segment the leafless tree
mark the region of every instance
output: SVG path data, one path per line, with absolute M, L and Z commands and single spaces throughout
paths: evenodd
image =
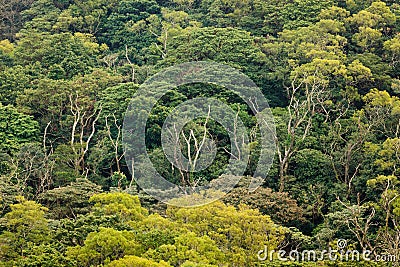
M 135 66 L 131 61 L 128 54 L 128 48 L 129 47 L 125 46 L 125 57 L 128 63 L 131 67 L 131 82 L 134 82 L 135 80 Z
M 117 132 L 117 136 L 114 138 L 112 135 L 111 130 L 111 126 L 109 122 L 109 116 L 106 116 L 105 121 L 106 125 L 107 135 L 112 145 L 115 163 L 117 167 L 117 172 L 121 172 L 121 165 L 120 163 L 124 155 L 123 153 L 121 154 L 119 153 L 120 143 L 121 145 L 122 126 L 118 124 L 117 118 L 116 118 L 115 114 L 112 114 L 113 122 L 115 129 L 116 127 Z
M 286 123 L 286 127 L 287 133 L 286 138 L 279 139 L 276 135 L 275 140 L 277 144 L 277 151 L 279 162 L 279 190 L 280 192 L 284 191 L 287 177 L 287 173 L 290 161 L 293 156 L 299 149 L 298 142 L 304 141 L 311 129 L 313 120 L 317 112 L 319 107 L 323 107 L 324 103 L 328 96 L 327 91 L 327 83 L 318 77 L 318 71 L 315 71 L 315 73 L 298 75 L 294 76 L 290 86 L 286 86 L 286 91 L 289 103 L 286 109 L 288 114 L 288 119 Z
M 89 150 L 89 145 L 96 131 L 96 123 L 102 111 L 102 107 L 97 108 L 91 107 L 87 107 L 81 103 L 80 104 L 78 93 L 76 93 L 74 97 L 71 93 L 69 97 L 70 101 L 70 110 L 73 117 L 73 122 L 71 132 L 71 138 L 70 143 L 72 151 L 74 154 L 74 165 L 76 173 L 84 172 L 82 173 L 87 175 L 88 171 L 85 167 L 85 163 L 84 160 L 86 155 Z
M 349 205 L 341 201 L 340 198 L 337 198 L 343 207 L 344 206 L 349 215 L 347 218 L 343 218 L 348 228 L 354 235 L 358 241 L 363 250 L 369 250 L 374 253 L 376 253 L 376 247 L 372 243 L 370 236 L 370 231 L 372 227 L 376 225 L 373 220 L 376 215 L 376 211 L 374 207 L 369 207 L 362 205 L 359 196 L 358 201 L 356 205 Z
M 104 62 L 107 66 L 108 68 L 113 70 L 114 73 L 116 73 L 116 64 L 118 60 L 118 54 L 115 53 L 113 54 L 106 55 L 103 59 L 102 57 L 102 62 Z
M 208 125 L 210 117 L 211 108 L 209 105 L 207 115 L 203 124 L 200 136 L 196 135 L 195 129 L 189 129 L 187 134 L 184 130 L 180 131 L 177 128 L 176 124 L 173 124 L 172 127 L 166 127 L 168 134 L 168 138 L 172 145 L 173 151 L 173 166 L 175 165 L 179 172 L 181 179 L 181 185 L 184 191 L 187 192 L 187 188 L 194 189 L 198 185 L 202 178 L 193 179 L 192 175 L 198 165 L 201 153 L 205 153 L 212 150 L 207 141 L 209 136 Z M 187 158 L 186 162 L 183 157 Z M 183 150 L 185 154 L 181 151 Z
M 366 140 L 373 126 L 372 122 L 367 124 L 363 122 L 362 117 L 354 117 L 354 124 L 356 128 L 355 132 L 347 127 L 343 127 L 340 119 L 336 119 L 330 126 L 330 131 L 333 137 L 330 143 L 330 148 L 328 152 L 334 173 L 337 180 L 345 184 L 347 188 L 347 196 L 351 195 L 353 182 L 359 172 L 362 163 L 355 161 L 354 156 L 361 151 Z

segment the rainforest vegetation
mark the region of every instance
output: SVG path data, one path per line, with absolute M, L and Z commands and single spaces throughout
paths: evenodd
M 377 1 L 365 0 L 39 0 L 0 0 L 0 266 L 14 266 L 205 267 L 228 266 L 389 266 L 397 263 L 359 262 L 333 262 L 326 259 L 316 263 L 258 260 L 259 250 L 316 250 L 337 249 L 337 240 L 346 240 L 348 248 L 371 251 L 372 255 L 392 255 L 400 259 L 400 5 L 397 0 Z M 250 193 L 247 185 L 256 168 L 261 142 L 257 123 L 247 104 L 228 89 L 213 85 L 195 84 L 178 87 L 159 100 L 150 115 L 146 130 L 146 148 L 153 165 L 169 181 L 188 184 L 194 179 L 201 184 L 207 184 L 218 178 L 229 160 L 231 145 L 229 135 L 220 124 L 206 118 L 194 120 L 186 125 L 180 139 L 182 148 L 189 155 L 195 142 L 204 135 L 215 141 L 218 148 L 214 163 L 199 173 L 182 173 L 170 163 L 162 151 L 161 128 L 168 115 L 181 103 L 197 97 L 215 97 L 235 110 L 249 132 L 251 156 L 245 173 L 234 189 L 219 200 L 198 208 L 186 208 L 163 204 L 145 193 L 135 182 L 124 155 L 122 137 L 125 112 L 134 94 L 146 80 L 167 67 L 190 61 L 213 61 L 233 67 L 250 77 L 261 90 L 270 105 L 276 128 L 274 162 L 261 187 Z

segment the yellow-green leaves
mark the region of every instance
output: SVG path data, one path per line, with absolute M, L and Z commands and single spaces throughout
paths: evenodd
M 398 184 L 399 181 L 398 180 L 394 175 L 384 176 L 386 175 L 379 175 L 377 178 L 371 179 L 367 181 L 367 186 L 374 188 L 378 187 L 378 185 L 382 185 L 385 186 L 388 184 L 393 184 L 391 183 Z
M 6 54 L 12 54 L 14 50 L 14 44 L 12 43 L 7 39 L 3 40 L 1 40 L 0 43 L 0 51 L 1 51 Z
M 353 39 L 359 46 L 366 50 L 370 50 L 377 44 L 379 40 L 382 36 L 382 33 L 378 30 L 368 27 L 361 26 L 358 33 L 354 34 Z
M 158 263 L 152 260 L 146 259 L 141 257 L 133 256 L 125 256 L 124 258 L 117 260 L 115 260 L 105 266 L 108 267 L 170 267 L 172 266 L 162 260 Z
M 13 259 L 23 255 L 25 250 L 36 245 L 46 243 L 49 239 L 49 233 L 50 231 L 47 219 L 44 218 L 46 210 L 48 209 L 33 201 L 29 201 L 22 197 L 17 197 L 18 204 L 10 204 L 11 211 L 6 214 L 0 221 L 5 228 L 5 229 L 0 236 L 0 259 L 1 261 L 9 259 Z
M 237 210 L 235 207 L 226 205 L 218 201 L 208 205 L 196 208 L 180 208 L 168 207 L 167 214 L 172 220 L 180 223 L 186 228 L 200 236 L 205 234 L 215 241 L 220 250 L 226 254 L 227 258 L 227 262 L 241 266 L 245 266 L 251 262 L 256 261 L 256 254 L 259 249 L 265 245 L 270 249 L 275 249 L 283 237 L 283 230 L 272 222 L 269 216 L 261 215 L 258 210 L 253 210 L 242 204 Z
M 352 38 L 355 43 L 366 51 L 374 51 L 374 49 L 378 47 L 379 42 L 380 42 L 383 35 L 387 35 L 390 30 L 390 28 L 396 21 L 396 16 L 391 11 L 389 7 L 384 2 L 378 1 L 372 3 L 369 7 L 364 10 L 362 10 L 355 14 L 351 17 L 347 19 L 348 23 L 356 28 L 358 28 L 358 32 L 355 33 Z
M 373 79 L 371 70 L 367 67 L 365 67 L 359 60 L 355 60 L 349 64 L 347 68 L 348 72 L 348 77 L 351 82 L 355 82 L 356 83 L 362 81 L 367 81 Z
M 83 246 L 70 247 L 67 251 L 66 255 L 78 265 L 76 266 L 98 266 L 111 261 L 121 258 L 125 255 L 135 255 L 140 246 L 134 241 L 134 235 L 132 232 L 124 231 L 120 231 L 110 228 L 100 228 L 100 232 L 93 232 L 88 235 Z
M 364 100 L 365 101 L 371 106 L 369 107 L 378 107 L 387 108 L 391 109 L 398 106 L 400 102 L 400 98 L 393 96 L 392 98 L 388 92 L 384 91 L 380 91 L 376 89 L 372 89 L 370 92 L 365 95 Z
M 389 7 L 384 2 L 378 1 L 372 3 L 370 7 L 355 14 L 350 18 L 349 17 L 349 22 L 360 27 L 383 27 L 391 25 L 396 21 L 396 17 L 391 11 Z
M 120 220 L 130 226 L 132 230 L 122 231 L 111 228 L 99 228 L 98 232 L 93 232 L 88 235 L 82 246 L 69 247 L 66 255 L 80 266 L 87 266 L 105 264 L 109 266 L 170 266 L 218 266 L 252 266 L 257 260 L 257 252 L 266 246 L 270 249 L 275 249 L 283 239 L 285 230 L 272 222 L 269 216 L 262 215 L 258 210 L 251 209 L 247 206 L 241 205 L 237 208 L 226 205 L 218 201 L 208 205 L 196 208 L 186 208 L 168 207 L 165 219 L 157 214 L 147 215 L 145 210 L 141 208 L 138 198 L 124 193 L 95 194 L 89 201 L 94 202 L 94 213 L 99 212 L 110 215 L 118 215 Z M 140 256 L 141 258 L 130 256 Z
M 366 103 L 365 110 L 368 117 L 370 121 L 368 122 L 376 127 L 381 127 L 380 130 L 388 134 L 388 136 L 394 136 L 398 137 L 400 132 L 400 99 L 395 96 L 391 96 L 388 92 L 384 91 L 380 91 L 376 89 L 372 89 L 369 93 L 365 95 L 363 99 Z
M 388 170 L 395 174 L 399 175 L 398 169 L 400 164 L 400 139 L 398 138 L 392 138 L 394 139 L 389 138 L 383 143 L 381 148 L 378 152 L 379 157 L 376 161 L 375 163 L 379 166 L 381 170 Z
M 400 34 L 398 34 L 393 38 L 391 39 L 386 41 L 384 44 L 384 49 L 389 52 L 390 57 L 391 55 L 391 60 L 393 65 L 399 63 L 400 59 Z
M 347 10 L 343 8 L 335 6 L 330 7 L 330 8 L 322 10 L 319 16 L 320 19 L 328 19 L 341 21 L 349 16 L 350 16 L 350 12 Z
M 212 240 L 208 235 L 199 236 L 192 232 L 188 232 L 175 238 L 174 244 L 168 244 L 162 245 L 155 250 L 149 250 L 145 255 L 156 260 L 167 260 L 172 266 L 179 266 L 188 261 L 204 264 L 211 264 L 220 265 L 225 262 L 225 254 L 219 249 L 214 240 Z
M 148 213 L 147 210 L 141 207 L 139 199 L 137 196 L 133 196 L 125 193 L 105 193 L 92 196 L 89 201 L 95 203 L 94 207 L 97 211 L 106 215 L 112 215 L 114 214 L 120 216 L 122 221 L 126 221 L 143 220 Z

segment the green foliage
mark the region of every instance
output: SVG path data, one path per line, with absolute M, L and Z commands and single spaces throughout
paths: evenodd
M 77 181 L 72 183 L 68 186 L 55 188 L 47 191 L 39 195 L 39 200 L 50 209 L 50 213 L 57 219 L 66 218 L 71 218 L 75 217 L 79 214 L 84 214 L 89 212 L 89 204 L 88 200 L 92 195 L 97 194 L 101 192 L 101 188 L 97 185 L 85 179 L 77 179 Z
M 180 235 L 174 239 L 174 244 L 168 245 L 162 245 L 154 251 L 149 250 L 146 254 L 149 258 L 167 260 L 171 265 L 176 266 L 183 266 L 181 265 L 188 261 L 204 264 L 216 264 L 224 262 L 224 255 L 220 249 L 216 246 L 215 242 L 210 237 L 206 236 L 198 237 L 195 233 L 189 232 L 189 233 Z
M 22 196 L 17 199 L 19 203 L 10 205 L 11 211 L 6 214 L 1 219 L 1 223 L 4 228 L 4 230 L 0 236 L 0 258 L 3 260 L 7 260 L 16 259 L 20 256 L 24 256 L 26 249 L 33 248 L 31 247 L 37 245 L 50 241 L 48 222 L 44 216 L 47 209 L 39 204 L 32 201 L 25 200 Z
M 89 233 L 98 232 L 101 227 L 106 228 L 112 228 L 120 231 L 127 230 L 131 230 L 131 227 L 121 222 L 118 216 L 114 215 L 107 216 L 95 214 L 91 212 L 87 214 L 78 214 L 76 218 L 70 219 L 62 219 L 58 221 L 54 221 L 51 226 L 55 240 L 63 247 L 81 245 L 79 246 L 83 246 L 84 242 L 87 237 Z
M 251 193 L 247 193 L 249 184 L 248 181 L 240 184 L 225 196 L 222 200 L 226 203 L 237 206 L 240 204 L 245 204 L 254 209 L 258 209 L 263 214 L 270 216 L 273 221 L 277 223 L 284 224 L 292 223 L 294 222 L 303 220 L 302 215 L 302 209 L 297 204 L 296 200 L 290 198 L 288 194 L 284 192 L 283 193 L 275 192 L 269 188 L 261 187 Z
M 199 235 L 201 235 L 205 233 L 215 241 L 219 249 L 226 255 L 227 261 L 235 264 L 242 265 L 249 264 L 256 261 L 256 256 L 259 249 L 265 245 L 270 249 L 274 249 L 278 245 L 282 238 L 283 230 L 272 222 L 269 216 L 261 215 L 258 210 L 253 210 L 244 205 L 239 205 L 238 209 L 232 206 L 228 206 L 218 201 L 206 206 L 195 208 L 180 208 L 168 207 L 167 214 L 172 220 L 183 224 L 191 231 Z
M 139 257 L 135 256 L 125 256 L 124 258 L 117 260 L 113 261 L 105 266 L 110 267 L 169 267 L 170 265 L 165 262 L 162 261 L 158 263 L 154 261 Z
M 133 34 L 131 27 L 139 21 L 148 19 L 151 16 L 159 15 L 161 11 L 159 6 L 156 1 L 152 0 L 139 1 L 135 0 L 126 0 L 122 1 L 118 1 L 118 4 L 113 9 L 111 13 L 104 22 L 98 35 L 100 41 L 105 43 L 114 51 L 125 51 L 125 45 L 130 49 L 130 55 L 133 56 L 133 62 L 138 63 L 144 63 L 143 60 L 145 56 L 141 50 L 149 46 L 154 41 L 155 37 L 149 32 L 142 31 L 140 34 Z
M 330 160 L 327 155 L 323 154 L 321 151 L 309 149 L 303 149 L 305 150 L 300 150 L 294 158 L 292 165 L 294 169 L 293 173 L 298 180 L 304 183 L 308 183 L 310 181 L 328 181 L 333 178 L 333 171 L 331 168 L 331 164 Z
M 94 203 L 94 209 L 102 214 L 109 215 L 114 214 L 120 216 L 121 220 L 123 221 L 142 220 L 147 214 L 147 210 L 141 207 L 139 199 L 137 196 L 133 196 L 125 193 L 104 193 L 100 194 L 94 195 L 88 201 Z
M 23 25 L 27 20 L 23 15 L 23 11 L 27 9 L 31 6 L 34 1 L 30 0 L 14 0 L 10 1 L 1 1 L 0 8 L 0 17 L 2 18 L 0 24 L 0 39 L 6 38 L 10 40 L 14 40 L 16 34 L 23 26 Z
M 123 257 L 123 256 L 135 251 L 138 245 L 133 240 L 133 233 L 126 231 L 117 231 L 111 228 L 100 228 L 99 232 L 93 232 L 88 235 L 83 246 L 72 247 L 67 250 L 66 255 L 78 265 L 81 266 L 93 266 L 93 264 L 98 265 L 112 261 Z
M 255 70 L 258 68 L 254 64 L 266 64 L 266 57 L 257 46 L 255 42 L 255 38 L 249 33 L 245 31 L 232 28 L 204 28 L 190 27 L 183 31 L 182 34 L 171 40 L 170 48 L 171 52 L 169 55 L 172 62 L 180 62 L 190 60 L 212 60 L 230 64 L 244 70 Z
M 399 165 L 400 143 L 400 5 L 394 0 L 348 0 L 344 1 L 280 0 L 121 0 L 0 0 L 0 266 L 191 266 L 204 267 L 229 266 L 379 266 L 375 262 L 319 263 L 259 262 L 256 254 L 265 245 L 270 249 L 326 249 L 339 239 L 346 239 L 349 247 L 396 255 L 399 259 L 400 215 Z M 220 201 L 193 209 L 166 206 L 138 190 L 132 176 L 149 176 L 146 165 L 140 173 L 131 174 L 124 158 L 122 143 L 124 117 L 127 107 L 149 99 L 139 99 L 130 103 L 140 84 L 162 68 L 183 62 L 202 60 L 216 61 L 235 67 L 249 76 L 260 88 L 272 107 L 275 118 L 277 151 L 275 161 L 262 186 L 254 192 L 248 192 L 248 178 L 242 181 Z M 261 141 L 257 123 L 248 106 L 235 94 L 216 85 L 195 84 L 178 87 L 160 99 L 150 114 L 146 130 L 147 152 L 155 168 L 169 181 L 179 182 L 183 174 L 166 159 L 160 137 L 163 123 L 180 103 L 199 97 L 211 97 L 222 101 L 234 110 L 249 130 L 251 155 L 245 175 L 251 176 L 258 162 Z M 227 165 L 230 151 L 229 133 L 217 121 L 209 120 L 206 133 L 217 145 L 216 159 L 207 169 L 197 173 L 183 172 L 189 182 L 199 178 L 202 184 L 212 184 Z M 205 120 L 199 119 L 185 124 L 184 132 L 198 138 L 203 134 Z M 202 201 L 203 193 L 174 201 L 180 204 Z M 190 144 L 181 150 L 188 154 L 195 147 Z M 223 193 L 214 191 L 209 193 L 219 197 Z
M 65 267 L 72 267 L 73 263 L 66 258 L 65 255 L 51 244 L 45 245 L 41 245 L 32 247 L 24 251 L 27 256 L 25 256 L 16 260 L 6 263 L 6 266 L 13 264 L 12 266 L 20 266 L 41 267 L 39 266 L 48 267 L 56 266 Z
M 137 234 L 136 238 L 138 242 L 140 242 L 144 250 L 156 249 L 162 245 L 170 245 L 174 243 L 174 239 L 182 233 L 188 232 L 177 223 L 160 216 L 159 214 L 152 214 L 140 221 L 130 222 L 130 225 L 135 229 L 137 229 Z
M 4 69 L 5 70 L 0 71 L 0 85 L 1 103 L 4 105 L 14 105 L 19 94 L 23 93 L 27 89 L 31 86 L 33 81 L 38 78 L 41 77 L 39 69 L 39 63 L 35 64 L 30 64 L 24 67 L 20 66 L 9 67 Z
M 67 78 L 71 78 L 76 75 L 82 75 L 87 73 L 96 66 L 96 58 L 105 47 L 96 43 L 91 35 L 80 33 L 71 34 L 71 33 L 50 34 L 46 32 L 40 32 L 33 30 L 24 30 L 19 33 L 18 38 L 18 45 L 15 50 L 16 64 L 24 65 L 39 62 L 42 72 L 50 78 L 58 79 Z
M 0 145 L 0 149 L 3 153 L 7 153 L 11 154 L 16 152 L 24 143 L 31 142 L 37 139 L 38 129 L 38 123 L 30 116 L 24 114 L 18 111 L 15 107 L 11 106 L 6 106 L 0 105 Z

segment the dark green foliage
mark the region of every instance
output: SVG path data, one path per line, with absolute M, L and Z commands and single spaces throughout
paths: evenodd
M 142 61 L 143 55 L 141 50 L 149 46 L 153 42 L 155 41 L 155 37 L 149 32 L 143 32 L 139 34 L 134 34 L 130 29 L 131 26 L 138 21 L 147 19 L 150 15 L 154 14 L 159 15 L 161 10 L 156 1 L 152 0 L 139 1 L 137 0 L 124 0 L 118 2 L 109 16 L 105 19 L 100 31 L 97 35 L 100 42 L 106 43 L 112 51 L 118 52 L 125 52 L 125 45 L 130 49 L 130 56 L 132 56 L 135 63 L 145 63 Z
M 0 105 L 0 150 L 4 153 L 13 154 L 20 148 L 22 144 L 33 141 L 38 138 L 38 123 L 34 121 L 32 117 L 19 112 L 17 109 L 12 106 L 6 106 Z
M 99 186 L 85 179 L 81 178 L 67 186 L 63 187 L 56 188 L 45 192 L 38 197 L 41 203 L 48 207 L 53 215 L 55 216 L 55 219 L 68 218 L 75 218 L 80 214 L 85 214 L 89 212 L 89 204 L 88 200 L 92 195 L 102 192 Z
M 100 53 L 102 47 L 93 41 L 90 35 L 86 35 L 79 33 L 74 34 L 70 33 L 51 34 L 46 32 L 39 32 L 36 30 L 22 30 L 19 34 L 19 38 L 18 45 L 15 50 L 16 64 L 25 65 L 38 62 L 42 72 L 50 78 L 55 79 L 71 78 L 76 75 L 83 75 L 90 72 L 93 67 L 97 64 L 96 58 Z
M 266 245 L 270 249 L 326 249 L 336 246 L 337 239 L 346 239 L 349 248 L 392 254 L 400 258 L 400 178 L 400 4 L 394 0 L 321 0 L 167 0 L 0 0 L 0 266 L 118 266 L 205 267 L 228 266 L 389 266 L 371 262 L 259 262 L 256 253 Z M 124 117 L 128 106 L 146 103 L 152 99 L 131 99 L 145 80 L 166 67 L 189 61 L 214 61 L 234 67 L 246 74 L 258 85 L 272 108 L 276 129 L 275 141 L 276 149 L 275 160 L 262 186 L 252 193 L 248 191 L 249 179 L 242 181 L 220 201 L 194 209 L 167 206 L 148 195 L 136 185 L 134 178 L 151 176 L 148 164 L 132 174 L 125 159 L 122 142 Z M 165 155 L 161 141 L 163 123 L 181 103 L 200 97 L 215 98 L 228 105 L 248 129 L 250 158 L 244 175 L 251 178 L 260 158 L 261 138 L 257 123 L 250 109 L 238 95 L 218 85 L 193 83 L 171 90 L 158 101 L 149 115 L 146 127 L 146 149 L 155 169 L 168 180 L 177 184 L 185 192 L 187 184 L 198 180 L 199 185 L 213 185 L 229 163 L 231 140 L 228 132 L 217 120 L 201 118 L 186 123 L 175 147 L 188 157 L 194 155 L 202 135 L 215 142 L 215 159 L 209 167 L 198 172 L 180 171 Z M 184 205 L 191 200 L 183 198 L 175 201 Z M 199 107 L 189 106 L 190 110 L 197 112 Z

